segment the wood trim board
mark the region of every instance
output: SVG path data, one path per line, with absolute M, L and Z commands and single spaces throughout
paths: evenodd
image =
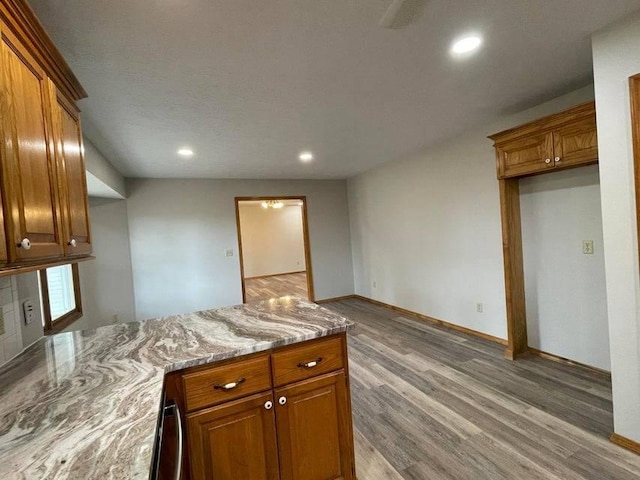
M 481 332 L 428 316 L 400 307 L 359 295 L 353 294 L 349 295 L 319 300 L 314 302 L 321 305 L 355 298 L 376 305 L 388 308 L 393 310 L 448 329 L 454 330 L 477 337 L 502 345 L 507 345 L 508 341 L 504 339 L 486 334 Z M 528 347 L 528 353 L 549 360 L 569 365 L 581 367 L 603 376 L 610 380 L 611 378 L 611 372 L 547 352 L 530 347 Z
M 302 202 L 302 223 L 304 244 L 308 297 L 309 301 L 314 302 L 315 297 L 310 246 L 307 205 L 307 201 L 306 196 L 258 196 L 256 197 L 235 197 L 235 203 L 236 223 L 238 239 L 238 248 L 240 264 L 240 269 L 242 289 L 242 297 L 243 303 L 246 303 L 246 293 L 244 269 L 244 261 L 242 245 L 242 236 L 241 232 L 239 204 L 244 201 L 259 201 L 282 200 L 298 200 Z
M 387 308 L 403 314 L 411 316 L 423 321 L 442 327 L 477 337 L 502 345 L 507 345 L 507 340 L 454 324 L 449 322 L 444 321 L 400 307 L 356 294 L 320 300 L 314 303 L 322 304 L 354 298 L 379 306 Z
M 76 263 L 71 265 L 74 290 L 75 304 L 75 308 L 69 312 L 54 321 L 52 320 L 51 315 L 49 292 L 47 284 L 47 274 L 46 269 L 39 270 L 40 278 L 44 323 L 44 335 L 51 335 L 62 331 L 77 320 L 82 317 L 83 313 L 80 286 L 78 265 Z
M 632 139 L 633 143 L 634 165 L 635 196 L 636 208 L 636 215 L 638 234 L 638 238 L 640 238 L 640 73 L 629 78 L 629 82 L 631 109 Z M 640 253 L 640 240 L 637 246 Z
M 558 363 L 562 363 L 568 365 L 577 366 L 591 371 L 594 373 L 601 375 L 605 377 L 609 380 L 611 380 L 611 372 L 589 365 L 563 357 L 550 353 L 543 351 L 530 347 L 528 347 L 529 354 L 553 361 Z
M 87 97 L 87 93 L 71 70 L 67 63 L 57 49 L 33 11 L 25 0 L 0 0 L 0 17 L 31 53 L 54 81 L 57 87 L 61 89 L 67 97 L 76 101 Z
M 610 441 L 615 444 L 628 450 L 636 454 L 640 455 L 640 443 L 634 441 L 618 434 L 614 432 L 610 437 Z
M 245 277 L 245 280 L 255 279 L 259 279 L 273 277 L 291 275 L 295 274 L 306 273 L 306 269 L 305 271 L 297 271 L 281 273 L 276 274 L 264 275 L 249 277 Z

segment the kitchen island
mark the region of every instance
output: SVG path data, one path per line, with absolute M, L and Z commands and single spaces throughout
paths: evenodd
M 150 474 L 160 411 L 163 406 L 164 380 L 169 373 L 244 356 L 310 340 L 344 333 L 354 325 L 349 320 L 316 304 L 294 298 L 285 297 L 251 305 L 243 305 L 56 335 L 41 339 L 0 370 L 0 477 L 11 479 L 147 479 Z

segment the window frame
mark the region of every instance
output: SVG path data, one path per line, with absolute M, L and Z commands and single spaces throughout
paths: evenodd
M 46 269 L 39 270 L 40 280 L 40 286 L 43 310 L 44 330 L 44 334 L 47 335 L 58 333 L 82 317 L 83 314 L 80 287 L 78 263 L 70 264 L 72 270 L 75 304 L 75 308 L 57 319 L 52 321 Z

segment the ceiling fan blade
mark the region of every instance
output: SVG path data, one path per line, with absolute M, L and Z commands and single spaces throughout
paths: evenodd
M 391 28 L 399 12 L 406 0 L 393 0 L 391 4 L 383 16 L 379 24 L 385 28 Z
M 392 0 L 392 1 L 379 23 L 381 27 L 392 29 L 400 29 L 414 23 L 421 17 L 424 12 L 427 0 Z

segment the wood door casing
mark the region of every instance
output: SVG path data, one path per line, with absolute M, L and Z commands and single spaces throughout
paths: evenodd
M 352 462 L 350 414 L 345 372 L 341 370 L 336 372 L 317 377 L 275 390 L 278 445 L 281 473 L 281 480 L 352 480 L 354 469 Z M 281 398 L 286 398 L 286 402 L 283 406 L 277 401 Z
M 85 255 L 91 253 L 91 243 L 89 217 L 87 185 L 83 154 L 83 143 L 79 116 L 75 106 L 58 94 L 54 115 L 54 130 L 57 136 L 56 141 L 58 160 L 58 168 L 61 173 L 59 177 L 62 202 L 62 212 L 66 256 Z
M 54 147 L 51 136 L 51 84 L 39 65 L 4 26 L 2 26 L 1 62 L 2 70 L 0 113 L 4 138 L 2 149 L 3 190 L 7 229 L 9 259 L 14 262 L 44 258 L 61 257 L 64 252 L 61 227 L 56 174 L 53 151 Z M 19 247 L 20 243 L 25 237 L 31 241 L 31 249 Z
M 266 409 L 265 402 L 273 402 L 273 393 L 269 391 L 200 411 L 187 415 L 187 424 L 191 480 L 279 480 L 279 471 L 274 408 Z
M 499 161 L 499 176 L 504 177 L 509 177 L 520 176 L 524 174 L 540 173 L 554 168 L 553 159 L 553 135 L 550 131 L 537 135 L 533 135 L 523 138 L 516 139 L 500 145 L 498 149 Z
M 598 148 L 596 118 L 594 113 L 594 115 L 566 125 L 553 131 L 554 147 L 554 157 L 560 160 L 554 163 L 557 168 L 583 165 L 596 163 L 598 160 Z

